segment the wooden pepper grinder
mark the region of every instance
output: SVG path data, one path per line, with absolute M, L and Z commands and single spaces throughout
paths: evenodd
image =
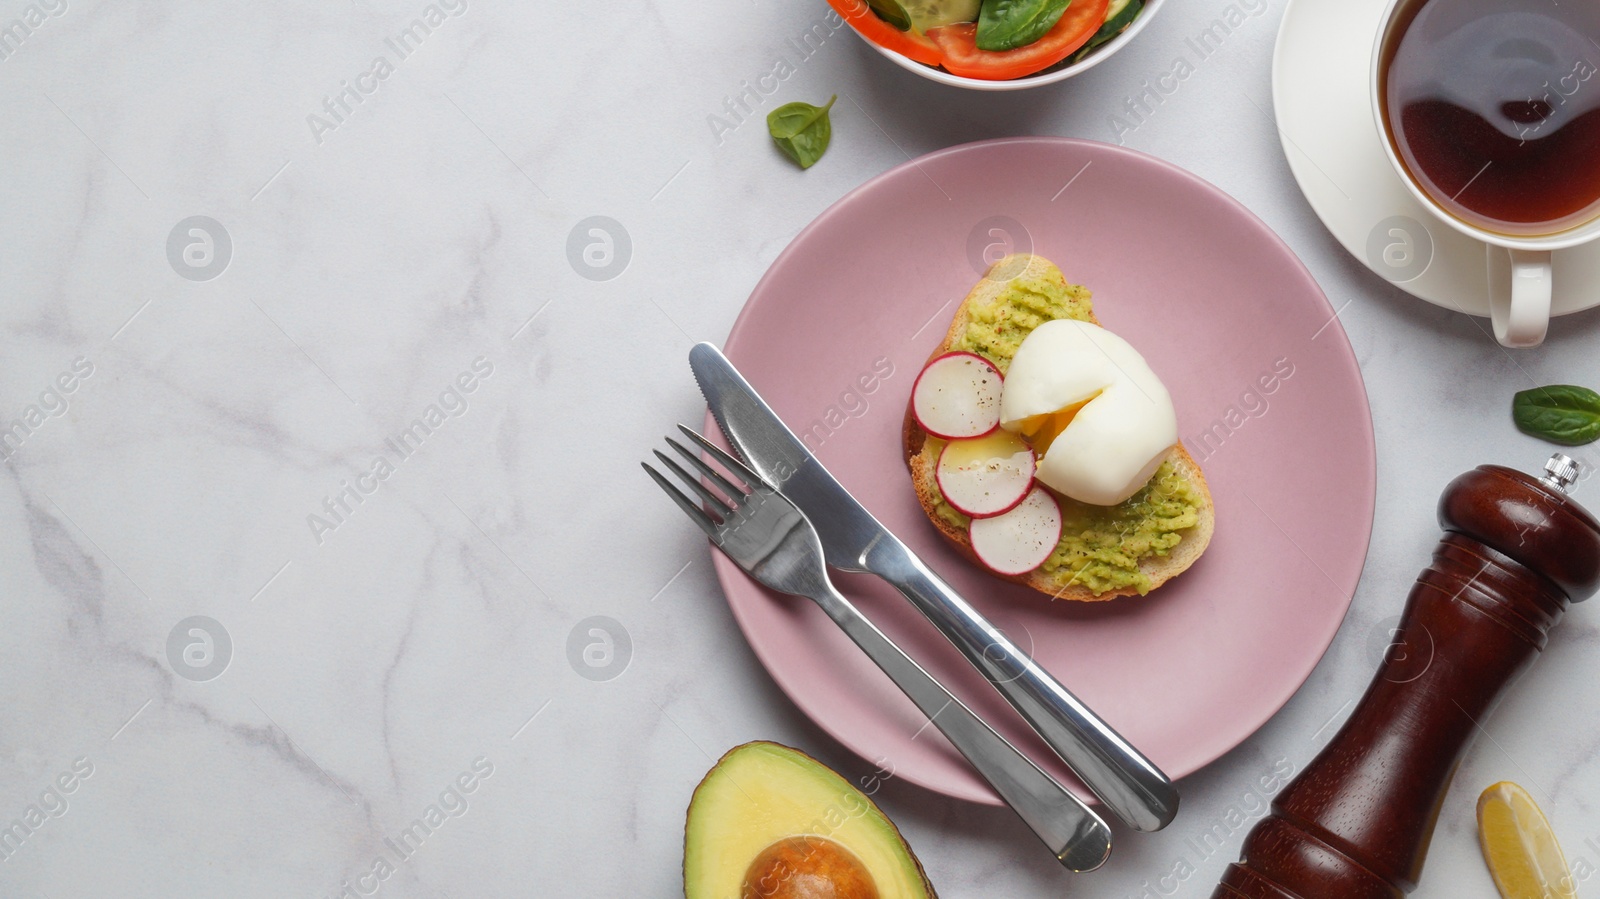
M 1389 653 L 1357 708 L 1330 743 L 1274 800 L 1271 813 L 1246 837 L 1240 862 L 1229 866 L 1212 899 L 1399 899 L 1417 886 L 1442 802 L 1463 753 L 1509 684 L 1528 668 L 1569 603 L 1586 599 L 1600 587 L 1600 523 L 1566 494 L 1578 477 L 1578 463 L 1558 452 L 1539 479 L 1501 466 L 1482 466 L 1453 480 L 1441 497 L 1437 516 L 1446 533 L 1412 589 Z

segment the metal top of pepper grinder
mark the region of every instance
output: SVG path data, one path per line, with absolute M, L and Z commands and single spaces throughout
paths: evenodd
M 1564 495 L 1570 495 L 1573 487 L 1582 473 L 1582 468 L 1579 462 L 1561 452 L 1555 452 L 1545 464 L 1545 474 L 1538 480 Z

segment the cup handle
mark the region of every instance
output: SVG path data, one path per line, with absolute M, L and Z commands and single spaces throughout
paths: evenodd
M 1538 346 L 1546 337 L 1550 316 L 1553 281 L 1552 255 L 1549 251 L 1508 249 L 1491 245 L 1487 247 L 1491 320 L 1496 338 L 1503 346 L 1519 348 Z

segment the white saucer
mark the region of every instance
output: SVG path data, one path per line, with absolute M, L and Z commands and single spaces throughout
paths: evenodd
M 1387 0 L 1290 0 L 1282 18 L 1273 63 L 1273 98 L 1282 144 L 1293 174 L 1315 212 L 1343 246 L 1377 274 L 1416 297 L 1441 306 L 1479 316 L 1490 314 L 1485 245 L 1441 223 L 1411 195 L 1385 154 L 1371 108 L 1368 80 L 1373 46 Z M 1579 247 L 1555 252 L 1552 316 L 1572 313 L 1600 305 L 1600 240 Z

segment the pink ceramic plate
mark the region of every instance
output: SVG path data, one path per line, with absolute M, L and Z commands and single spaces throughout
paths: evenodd
M 1248 210 L 1207 182 L 1153 157 L 1098 142 L 1030 137 L 964 145 L 919 158 L 869 181 L 824 212 L 792 242 L 758 284 L 727 340 L 726 353 L 847 489 L 974 604 L 1173 778 L 1187 775 L 1239 744 L 1285 704 L 1328 647 L 1350 603 L 1363 565 L 1374 511 L 1375 459 L 1369 408 L 1353 352 L 1323 293 L 1288 247 Z M 1087 605 L 1062 601 L 995 579 L 958 556 L 927 522 L 913 494 L 901 450 L 901 421 L 915 374 L 943 335 L 954 307 L 997 253 L 1030 249 L 1059 264 L 1070 280 L 1090 287 L 1101 323 L 1139 348 L 1174 395 L 1183 440 L 1203 467 L 1215 499 L 1218 525 L 1209 550 L 1193 568 L 1150 595 Z M 744 634 L 777 683 L 817 724 L 864 758 L 941 794 L 993 805 L 998 798 L 908 700 L 810 603 L 766 592 L 717 555 L 718 575 Z M 835 581 L 886 632 L 1034 759 L 1065 780 L 1066 769 L 909 603 L 871 576 L 836 574 Z

